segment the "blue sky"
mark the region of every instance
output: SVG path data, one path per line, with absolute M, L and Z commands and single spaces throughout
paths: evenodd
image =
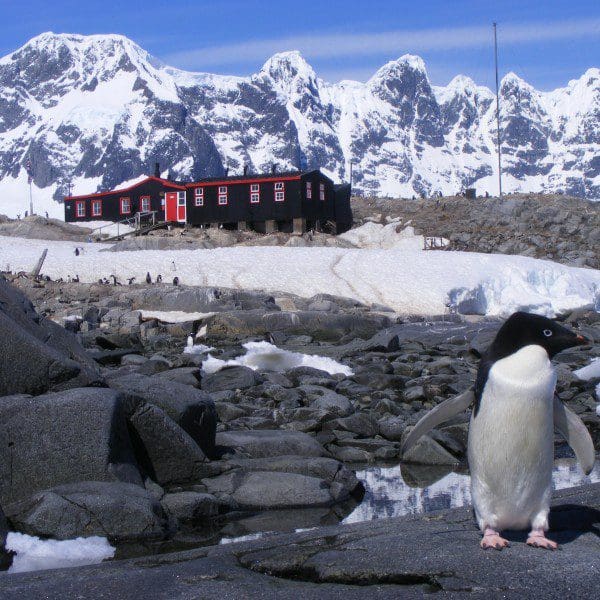
M 129 0 L 33 0 L 23 1 L 0 0 L 1 21 L 0 55 L 8 54 L 39 33 L 46 31 L 78 33 L 119 33 L 127 36 L 164 62 L 184 69 L 228 74 L 245 75 L 256 72 L 268 57 L 277 51 L 300 50 L 323 79 L 333 81 L 349 78 L 365 81 L 383 64 L 406 53 L 419 54 L 425 61 L 433 84 L 444 85 L 456 74 L 466 74 L 482 85 L 494 86 L 493 63 L 492 21 L 498 21 L 501 75 L 512 70 L 540 89 L 553 89 L 582 74 L 587 68 L 600 65 L 600 2 L 596 0 L 548 0 L 544 1 L 500 0 L 493 2 L 482 0 L 318 0 L 262 2 L 255 0 L 171 0 L 167 2 Z

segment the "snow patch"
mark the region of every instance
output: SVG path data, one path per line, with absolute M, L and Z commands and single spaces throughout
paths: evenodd
M 316 355 L 309 355 L 281 349 L 265 341 L 261 342 L 249 342 L 242 345 L 248 352 L 243 356 L 238 358 L 225 361 L 210 356 L 203 362 L 202 369 L 204 373 L 210 374 L 230 366 L 245 366 L 255 370 L 263 370 L 279 372 L 284 372 L 296 367 L 307 366 L 334 374 L 341 373 L 349 377 L 354 373 L 350 368 L 329 358 Z
M 116 551 L 115 547 L 111 546 L 106 538 L 95 536 L 61 541 L 57 540 L 42 540 L 37 537 L 15 532 L 9 532 L 6 541 L 6 549 L 16 553 L 8 572 L 13 573 L 97 564 L 106 559 L 113 558 Z
M 405 226 L 398 222 L 392 222 L 386 225 L 371 222 L 367 222 L 361 226 L 350 230 L 338 236 L 338 237 L 351 243 L 358 248 L 369 248 L 414 250 L 416 251 L 423 250 L 423 236 L 415 234 L 413 226 Z
M 201 320 L 212 316 L 216 314 L 215 312 L 206 312 L 208 313 L 198 312 L 171 311 L 141 310 L 140 315 L 142 320 L 148 320 L 155 319 L 164 323 L 174 324 L 175 323 L 182 323 Z
M 573 372 L 580 380 L 588 381 L 596 378 L 600 379 L 600 358 L 594 358 L 589 365 L 576 370 Z

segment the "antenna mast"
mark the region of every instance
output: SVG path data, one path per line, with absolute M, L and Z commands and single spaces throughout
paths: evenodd
M 500 123 L 499 91 L 498 66 L 497 36 L 497 25 L 494 21 L 493 25 L 494 35 L 495 72 L 496 92 L 496 110 L 497 132 L 497 144 L 498 166 L 498 173 L 499 195 L 500 199 L 502 196 L 502 178 L 501 155 L 501 146 Z

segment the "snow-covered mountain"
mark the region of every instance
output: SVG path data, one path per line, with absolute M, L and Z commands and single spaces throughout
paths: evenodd
M 29 203 L 25 165 L 29 159 L 33 166 L 33 194 L 38 212 L 46 208 L 60 216 L 63 208 L 49 199 L 61 199 L 70 181 L 76 194 L 115 187 L 152 172 L 155 161 L 160 162 L 163 173 L 182 180 L 239 171 L 247 164 L 252 172 L 266 170 L 275 162 L 280 169 L 320 167 L 336 181 L 347 181 L 353 163 L 353 186 L 358 193 L 404 197 L 439 192 L 449 194 L 474 185 L 482 192 L 496 193 L 495 102 L 491 91 L 460 75 L 444 87 L 431 86 L 422 59 L 408 54 L 381 67 L 366 84 L 347 80 L 334 85 L 322 81 L 297 51 L 273 55 L 258 73 L 246 78 L 186 72 L 163 65 L 130 40 L 119 35 L 79 35 L 44 33 L 0 61 L 0 213 L 23 213 Z M 541 93 L 512 73 L 501 80 L 501 123 L 506 191 L 563 191 L 580 196 L 600 197 L 600 70 L 594 67 L 562 89 Z

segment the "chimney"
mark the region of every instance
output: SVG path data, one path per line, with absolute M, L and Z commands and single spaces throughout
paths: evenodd
M 271 173 L 274 174 L 275 174 L 277 170 L 277 166 L 276 163 L 272 163 L 271 169 Z
M 155 162 L 154 176 L 158 178 L 160 178 L 160 167 L 159 162 Z
M 243 170 L 243 175 L 246 176 L 247 176 L 248 172 L 248 165 L 244 165 Z

